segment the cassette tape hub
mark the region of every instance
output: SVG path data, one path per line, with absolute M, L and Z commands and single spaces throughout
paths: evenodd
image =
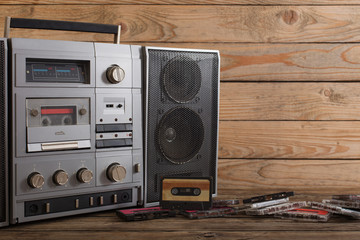
M 24 39 L 8 39 L 10 55 L 9 70 L 10 75 L 9 82 L 11 89 L 9 106 L 12 120 L 9 121 L 11 128 L 10 167 L 11 171 L 10 200 L 10 223 L 17 223 L 117 208 L 136 206 L 142 202 L 143 180 L 142 119 L 141 68 L 140 47 L 127 45 Z

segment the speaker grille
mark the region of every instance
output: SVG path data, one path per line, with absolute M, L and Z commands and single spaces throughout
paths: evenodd
M 6 55 L 5 50 L 5 43 L 3 39 L 0 42 L 0 222 L 5 222 L 7 219 L 6 213 L 7 201 L 7 153 L 6 141 L 7 137 L 6 118 L 7 115 L 6 110 L 6 78 L 5 60 Z
M 171 110 L 164 115 L 160 122 L 158 130 L 158 140 L 159 146 L 164 157 L 173 163 L 178 164 L 182 164 L 187 162 L 193 158 L 198 152 L 203 142 L 204 134 L 204 130 L 201 117 L 189 108 L 184 108 L 180 107 Z
M 164 68 L 163 75 L 163 86 L 166 92 L 170 98 L 177 102 L 181 103 L 185 103 L 193 99 L 200 89 L 201 85 L 201 72 L 199 67 L 197 63 L 192 59 L 184 55 L 180 55 L 172 59 L 168 62 Z
M 217 52 L 205 51 L 152 48 L 148 47 L 146 51 L 146 87 L 145 132 L 145 142 L 146 176 L 145 183 L 146 205 L 160 200 L 160 178 L 166 176 L 213 177 L 213 190 L 216 190 L 217 144 L 218 116 L 219 57 Z

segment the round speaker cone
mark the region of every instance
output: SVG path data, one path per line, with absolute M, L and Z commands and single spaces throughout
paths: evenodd
M 180 103 L 184 103 L 188 102 L 194 98 L 199 91 L 201 86 L 201 71 L 196 61 L 188 57 L 182 56 L 177 56 L 169 61 L 164 68 L 163 73 L 163 86 L 165 91 L 169 97 L 175 101 Z
M 204 129 L 202 121 L 199 115 L 189 108 L 183 107 L 178 107 L 167 112 L 160 121 L 157 132 L 159 148 L 163 156 L 171 162 L 177 164 L 182 164 L 191 160 L 199 151 L 202 145 L 204 137 Z

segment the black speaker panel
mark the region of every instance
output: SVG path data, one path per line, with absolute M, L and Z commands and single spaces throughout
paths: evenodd
M 146 59 L 146 76 L 144 88 L 146 92 L 144 121 L 145 127 L 145 204 L 157 203 L 160 198 L 160 177 L 175 177 L 179 176 L 196 177 L 213 177 L 213 194 L 216 194 L 217 178 L 217 163 L 219 80 L 219 53 L 215 51 L 193 50 L 187 50 L 147 47 L 145 51 Z

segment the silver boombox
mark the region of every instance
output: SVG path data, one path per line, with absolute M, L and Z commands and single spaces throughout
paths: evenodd
M 140 47 L 127 45 L 46 40 L 22 39 L 13 38 L 8 40 L 11 62 L 11 106 L 12 120 L 10 124 L 13 137 L 10 152 L 11 185 L 10 194 L 10 223 L 24 222 L 48 218 L 124 207 L 137 206 L 142 199 L 143 183 L 142 116 L 141 73 Z
M 9 38 L 9 28 L 31 28 L 106 33 L 114 34 L 119 43 L 120 26 L 113 25 L 81 23 L 13 18 L 5 23 L 5 38 L 0 39 L 0 226 L 24 222 L 127 207 L 157 205 L 160 199 L 160 182 L 163 177 L 209 177 L 213 178 L 212 195 L 216 196 L 217 176 L 218 116 L 220 63 L 218 50 L 179 49 L 87 42 Z

